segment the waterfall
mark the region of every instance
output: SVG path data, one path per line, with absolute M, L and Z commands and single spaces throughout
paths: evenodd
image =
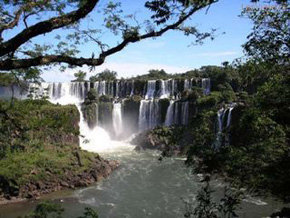
M 164 80 L 160 80 L 161 84 L 160 90 L 160 94 L 159 96 L 161 99 L 170 97 L 171 93 L 171 91 L 169 85 L 169 80 L 165 80 L 164 82 Z
M 220 148 L 223 145 L 227 145 L 230 143 L 229 127 L 230 129 L 232 110 L 234 109 L 235 105 L 234 103 L 229 105 L 224 108 L 222 108 L 217 112 L 218 128 L 216 139 L 215 146 L 216 149 Z M 225 130 L 226 130 L 228 131 L 224 131 Z M 226 120 L 226 124 L 225 122 Z
M 217 114 L 218 124 L 218 128 L 219 132 L 222 132 L 224 128 L 228 128 L 230 127 L 231 122 L 231 118 L 232 110 L 234 109 L 235 105 L 234 103 L 229 105 L 225 108 L 220 108 L 222 109 L 218 110 Z M 224 120 L 227 119 L 226 122 L 226 126 L 224 127 Z
M 181 120 L 181 124 L 183 125 L 187 125 L 188 123 L 188 117 L 189 109 L 188 111 L 189 107 L 189 104 L 187 100 L 186 102 L 182 102 L 182 107 L 181 112 L 182 110 L 181 114 L 182 114 Z
M 188 90 L 192 88 L 192 81 L 188 79 L 185 79 L 184 82 L 184 90 Z
M 113 106 L 113 125 L 115 133 L 115 134 L 118 138 L 122 133 L 123 129 L 122 122 L 122 104 L 120 103 L 114 103 Z
M 217 114 L 218 124 L 218 131 L 220 134 L 223 130 L 223 126 L 224 116 L 226 112 L 226 109 L 224 108 L 220 108 L 222 109 L 218 110 Z
M 231 115 L 233 108 L 234 110 L 234 105 L 231 105 L 228 110 L 227 124 L 226 127 L 229 128 L 231 123 Z
M 155 97 L 156 85 L 156 80 L 149 80 L 147 83 L 147 92 L 145 96 L 145 99 L 153 99 Z
M 106 81 L 101 81 L 99 84 L 99 88 L 98 93 L 101 97 L 101 95 L 106 95 Z
M 134 80 L 132 80 L 131 85 L 131 89 L 130 96 L 133 96 L 134 94 Z
M 178 125 L 180 123 L 179 120 L 179 102 L 175 102 L 174 107 L 174 111 L 173 120 L 175 125 Z
M 155 127 L 160 124 L 160 109 L 158 100 L 141 100 L 139 112 L 139 131 L 141 131 L 154 128 Z
M 94 82 L 93 87 L 96 91 L 99 96 L 99 81 L 96 82 Z
M 188 79 L 184 80 L 177 80 L 173 79 L 165 80 L 148 80 L 143 90 L 139 87 L 142 83 L 131 80 L 122 80 L 111 81 L 97 81 L 93 83 L 83 82 L 48 83 L 34 84 L 30 84 L 31 91 L 35 91 L 36 98 L 47 95 L 52 103 L 67 104 L 76 104 L 78 108 L 84 107 L 82 105 L 90 89 L 95 89 L 98 95 L 109 95 L 115 98 L 114 101 L 118 98 L 122 99 L 134 95 L 134 88 L 138 88 L 138 92 L 142 91 L 143 98 L 140 102 L 134 102 L 135 100 L 131 99 L 126 103 L 126 107 L 121 103 L 113 103 L 109 97 L 106 102 L 95 105 L 96 112 L 92 111 L 97 116 L 89 116 L 87 110 L 84 114 L 80 109 L 82 119 L 80 125 L 82 129 L 81 133 L 87 140 L 98 141 L 97 136 L 104 133 L 103 138 L 108 138 L 105 130 L 106 129 L 113 129 L 111 131 L 116 138 L 122 138 L 130 130 L 125 132 L 123 124 L 129 120 L 132 125 L 127 128 L 141 131 L 151 129 L 159 125 L 187 125 L 189 118 L 189 102 L 185 102 L 178 100 L 180 95 L 180 90 L 192 89 L 192 80 Z M 219 132 L 222 132 L 223 125 L 229 126 L 231 121 L 231 107 L 227 113 L 230 116 L 223 118 L 224 109 L 219 115 Z M 205 91 L 209 93 L 210 87 L 210 79 L 203 79 L 201 84 Z M 170 98 L 169 106 L 164 107 L 166 100 L 159 100 L 155 98 Z M 86 142 L 80 144 L 88 149 Z M 131 117 L 131 107 L 135 118 Z M 88 143 L 92 148 L 96 146 L 92 143 Z M 123 117 L 125 107 L 127 115 Z M 166 116 L 164 113 L 161 109 L 166 111 Z M 105 129 L 100 128 L 101 124 Z M 91 106 L 88 110 L 93 110 Z M 163 124 L 161 119 L 165 119 Z M 226 121 L 224 125 L 222 120 Z M 99 117 L 100 122 L 97 121 Z
M 177 95 L 178 93 L 177 88 L 177 84 L 176 80 L 172 79 L 171 82 L 171 96 L 175 99 L 179 98 L 178 97 Z
M 167 109 L 165 123 L 166 126 L 169 126 L 173 124 L 174 114 L 174 103 L 176 103 L 172 100 L 171 100 L 169 105 Z
M 120 94 L 119 96 L 119 89 L 120 91 L 119 84 L 121 82 L 117 81 L 116 82 L 116 93 L 115 97 L 118 98 L 119 98 Z
M 202 87 L 204 91 L 205 96 L 206 95 L 209 95 L 210 93 L 211 87 L 211 83 L 210 78 L 203 78 L 202 81 Z

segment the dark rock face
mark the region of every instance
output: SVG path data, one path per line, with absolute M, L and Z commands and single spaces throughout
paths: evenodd
M 85 119 L 87 123 L 90 128 L 94 128 L 97 124 L 98 116 L 98 105 L 95 103 L 91 103 L 93 104 L 83 104 L 81 110 L 82 108 L 84 119 Z
M 162 151 L 165 156 L 180 155 L 184 154 L 186 146 L 191 139 L 188 138 L 188 135 L 184 128 L 185 127 L 180 127 L 175 126 L 171 127 L 158 127 L 152 130 L 147 131 L 139 134 L 130 142 L 135 145 L 136 145 L 135 150 L 139 151 L 149 149 Z

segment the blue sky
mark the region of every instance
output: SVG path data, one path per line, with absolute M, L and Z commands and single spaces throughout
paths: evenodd
M 167 33 L 161 37 L 154 39 L 149 39 L 128 45 L 125 49 L 120 52 L 108 57 L 103 65 L 96 68 L 94 72 L 88 74 L 88 76 L 99 72 L 107 68 L 118 72 L 118 77 L 128 77 L 134 75 L 143 74 L 147 73 L 149 69 L 163 69 L 170 73 L 180 73 L 188 70 L 198 68 L 205 65 L 219 65 L 224 61 L 231 61 L 239 57 L 243 56 L 242 45 L 246 40 L 246 36 L 250 33 L 252 25 L 249 19 L 238 17 L 241 12 L 242 8 L 250 4 L 248 0 L 221 0 L 217 3 L 213 4 L 207 12 L 203 10 L 194 15 L 187 24 L 193 25 L 204 31 L 214 28 L 218 28 L 217 36 L 213 41 L 207 40 L 203 45 L 195 46 L 189 46 L 194 38 L 184 36 L 182 33 L 172 31 Z M 43 73 L 43 78 L 47 81 L 68 81 L 73 79 L 73 74 L 76 70 L 68 70 L 65 72 L 60 72 L 57 67 Z M 124 11 L 137 12 L 137 16 L 143 18 L 149 14 L 142 12 L 144 1 L 138 0 L 121 0 Z M 81 47 L 81 56 L 86 57 L 90 57 L 92 52 L 96 50 L 95 44 L 89 44 Z M 106 42 L 112 45 L 116 44 L 116 38 L 109 35 L 105 35 Z M 97 11 L 93 11 L 91 15 L 96 21 L 100 21 L 100 15 Z M 84 21 L 83 26 L 92 26 L 97 24 L 95 23 Z M 41 41 L 46 39 L 47 35 L 44 37 L 39 37 L 35 40 Z M 106 0 L 102 0 L 101 5 L 105 4 Z M 88 71 L 88 67 L 83 67 L 83 70 Z M 61 34 L 61 31 L 56 32 Z

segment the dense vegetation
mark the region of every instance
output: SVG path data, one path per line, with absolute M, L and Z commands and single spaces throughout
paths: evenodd
M 79 119 L 79 113 L 76 107 L 71 105 L 64 106 L 54 105 L 45 100 L 25 100 L 21 101 L 15 100 L 12 107 L 10 102 L 1 100 L 0 105 L 0 186 L 0 196 L 9 199 L 14 196 L 31 198 L 39 195 L 38 190 L 43 193 L 59 189 L 62 187 L 84 186 L 86 182 L 77 176 L 87 171 L 88 172 L 94 167 L 97 161 L 105 169 L 106 167 L 98 155 L 80 150 L 79 143 L 79 129 L 78 125 Z M 95 173 L 100 177 L 105 176 L 106 172 L 102 175 L 102 170 Z M 73 184 L 74 177 L 77 177 L 76 182 L 80 184 Z

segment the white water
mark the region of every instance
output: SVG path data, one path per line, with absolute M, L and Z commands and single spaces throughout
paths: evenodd
M 139 112 L 139 131 L 143 131 L 149 129 L 151 129 L 155 127 L 161 123 L 159 123 L 160 117 L 160 108 L 158 102 L 158 100 L 141 100 Z
M 155 96 L 156 84 L 156 80 L 149 80 L 147 83 L 147 91 L 145 97 L 145 99 L 153 99 Z
M 192 88 L 192 80 L 190 79 L 185 79 L 184 82 L 184 90 L 188 90 Z
M 182 111 L 181 124 L 183 125 L 187 125 L 188 123 L 189 104 L 187 100 L 186 102 L 182 102 Z
M 173 124 L 174 110 L 174 102 L 175 101 L 171 100 L 169 106 L 167 110 L 165 122 L 166 127 L 167 126 L 169 126 Z
M 120 103 L 114 103 L 113 106 L 113 125 L 115 133 L 115 134 L 118 138 L 122 133 L 123 129 L 122 122 L 122 104 Z
M 163 99 L 164 98 L 169 98 L 171 93 L 171 91 L 169 85 L 169 80 L 162 80 L 160 81 L 161 83 L 161 87 L 160 87 L 161 89 L 159 98 Z
M 83 114 L 81 108 L 81 104 L 84 98 L 84 83 L 55 83 L 53 84 L 42 84 L 42 89 L 49 88 L 52 90 L 48 94 L 49 100 L 53 103 L 57 103 L 62 105 L 75 104 L 80 114 L 80 121 L 79 125 L 80 129 L 80 138 L 79 136 L 80 143 L 80 147 L 84 150 L 103 153 L 123 151 L 124 150 L 132 150 L 133 146 L 126 142 L 122 141 L 113 141 L 105 130 L 99 126 L 93 128 L 89 128 L 89 127 L 84 119 Z M 115 103 L 113 109 L 114 123 L 113 123 L 116 134 L 121 134 L 122 128 L 121 103 Z M 99 88 L 100 86 L 100 93 L 105 93 L 105 82 L 101 82 Z M 52 86 L 58 87 L 54 91 Z M 98 85 L 94 87 L 98 87 L 99 83 L 94 83 Z
M 204 91 L 205 96 L 206 95 L 209 95 L 211 90 L 210 91 L 211 87 L 211 83 L 210 78 L 203 78 L 202 81 L 202 87 Z

